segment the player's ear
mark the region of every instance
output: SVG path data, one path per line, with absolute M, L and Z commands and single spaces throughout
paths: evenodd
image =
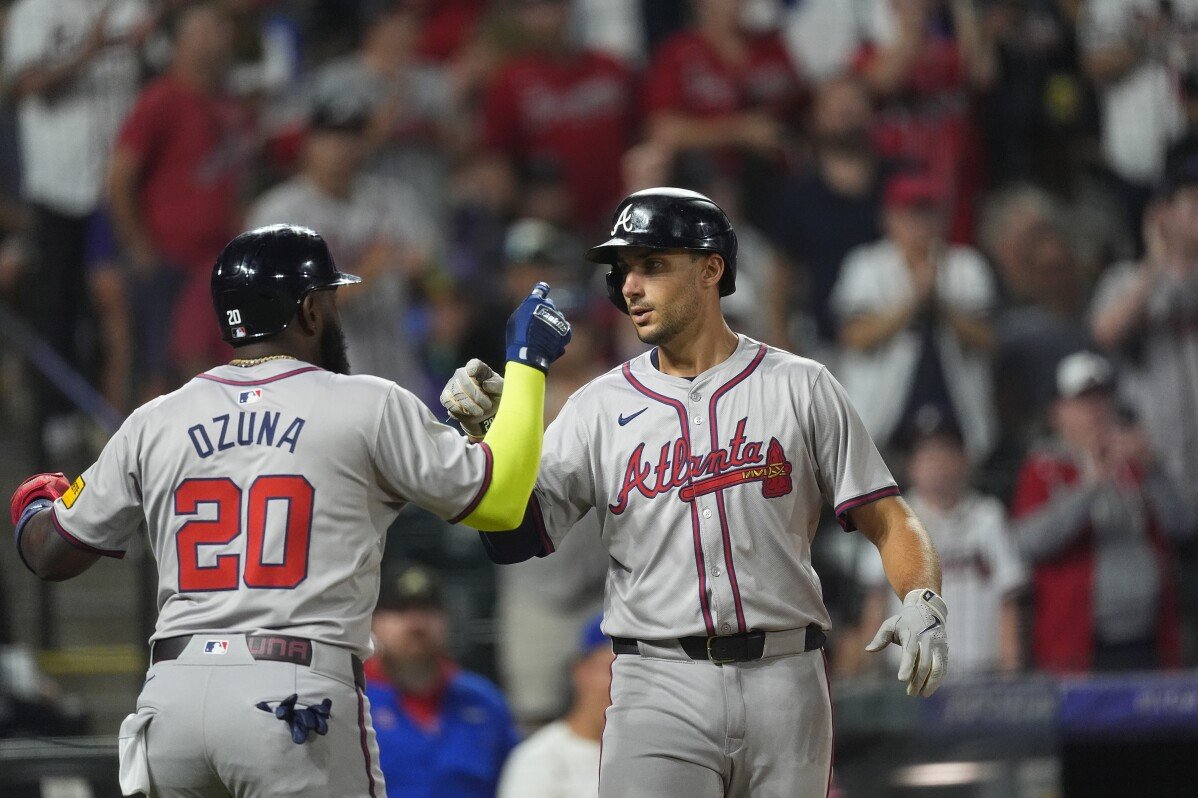
M 722 255 L 715 253 L 710 253 L 703 258 L 701 263 L 699 276 L 701 281 L 704 286 L 713 286 L 718 284 L 726 267 Z
M 296 322 L 303 333 L 310 336 L 317 336 L 320 331 L 320 325 L 323 320 L 318 305 L 317 295 L 321 292 L 309 292 L 301 301 L 297 310 Z

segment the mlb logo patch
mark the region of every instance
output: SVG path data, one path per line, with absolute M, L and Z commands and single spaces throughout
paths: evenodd
M 203 653 L 217 655 L 226 655 L 229 644 L 227 640 L 206 640 L 204 646 Z
M 247 334 L 244 326 L 233 327 L 231 332 L 233 337 L 234 338 L 238 339 L 246 337 Z
M 240 392 L 238 398 L 239 404 L 243 405 L 252 404 L 260 401 L 263 393 L 262 389 L 258 388 Z

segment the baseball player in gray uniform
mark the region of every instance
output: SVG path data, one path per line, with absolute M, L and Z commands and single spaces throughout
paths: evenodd
M 510 562 L 550 554 L 588 508 L 598 508 L 602 540 L 610 555 L 603 626 L 617 654 L 602 749 L 600 796 L 679 796 L 825 796 L 831 779 L 832 717 L 823 642 L 830 623 L 809 553 L 823 503 L 829 503 L 845 530 L 861 530 L 877 547 L 891 585 L 904 600 L 902 612 L 886 620 L 868 648 L 875 651 L 895 642 L 904 651 L 898 674 L 910 694 L 930 695 L 944 678 L 948 658 L 938 558 L 924 529 L 910 510 L 841 387 L 822 365 L 732 333 L 721 314 L 719 298 L 735 289 L 736 241 L 730 222 L 719 207 L 699 193 L 659 187 L 631 195 L 617 207 L 610 240 L 586 253 L 589 260 L 610 264 L 609 293 L 614 304 L 629 315 L 641 340 L 655 348 L 590 382 L 574 394 L 547 431 L 540 474 L 524 520 L 514 534 L 482 534 L 492 560 Z M 441 399 L 449 410 L 476 430 L 497 405 L 503 387 L 475 361 L 455 374 Z
M 61 474 L 37 474 L 18 487 L 11 506 L 20 557 L 39 577 L 52 580 L 70 579 L 104 556 L 121 558 L 134 535 L 145 529 L 158 564 L 158 617 L 145 686 L 120 732 L 120 781 L 124 793 L 157 796 L 381 796 L 385 795 L 362 677 L 362 660 L 371 654 L 370 617 L 376 600 L 385 530 L 409 501 L 451 520 L 494 531 L 519 524 L 535 480 L 541 440 L 545 370 L 563 351 L 571 332 L 540 284 L 509 319 L 507 385 L 522 385 L 510 411 L 496 415 L 487 443 L 472 446 L 398 385 L 372 376 L 350 376 L 333 288 L 360 280 L 337 270 L 322 238 L 310 230 L 281 224 L 241 234 L 223 250 L 214 269 L 211 288 L 221 330 L 240 356 L 134 411 L 92 465 L 69 486 Z

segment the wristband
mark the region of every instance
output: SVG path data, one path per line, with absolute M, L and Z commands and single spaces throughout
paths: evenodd
M 53 501 L 46 498 L 38 498 L 29 503 L 23 511 L 15 527 L 14 539 L 18 555 L 27 569 L 36 574 L 25 558 L 21 548 L 21 538 L 25 526 L 32 517 L 38 513 L 53 506 Z

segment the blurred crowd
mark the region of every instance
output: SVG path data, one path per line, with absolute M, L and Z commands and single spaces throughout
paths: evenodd
M 4 102 L 0 125 L 0 298 L 123 413 L 230 355 L 213 320 L 207 285 L 215 253 L 242 228 L 280 222 L 306 224 L 324 235 L 340 268 L 366 278 L 341 294 L 353 369 L 397 380 L 435 408 L 442 383 L 470 356 L 501 362 L 504 319 L 532 282 L 545 279 L 574 326 L 574 341 L 550 377 L 549 417 L 584 382 L 641 350 L 631 328 L 606 300 L 599 271 L 580 260 L 585 245 L 601 238 L 622 195 L 654 184 L 704 191 L 733 217 L 740 245 L 737 291 L 724 302 L 734 330 L 826 363 L 847 390 L 942 553 L 955 676 L 1032 668 L 1063 672 L 1198 665 L 1198 388 L 1198 0 L 17 0 L 3 5 Z M 501 569 L 496 607 L 498 673 L 517 720 L 535 726 L 565 710 L 577 637 L 601 604 L 606 559 L 585 519 L 554 558 Z M 859 652 L 892 602 L 874 553 L 853 535 L 818 535 L 816 562 L 837 627 L 830 646 L 834 669 L 846 677 L 878 669 Z M 33 367 L 3 370 L 5 387 L 31 395 L 31 467 L 45 471 L 78 441 L 87 422 L 73 402 Z

